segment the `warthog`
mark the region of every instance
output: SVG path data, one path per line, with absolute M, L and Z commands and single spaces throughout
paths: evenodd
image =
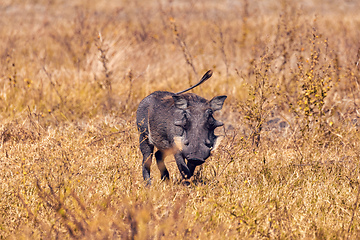
M 155 154 L 156 162 L 161 174 L 161 179 L 169 179 L 169 173 L 164 163 L 164 159 L 168 154 L 173 154 L 181 174 L 184 179 L 189 179 L 193 174 L 196 166 L 203 164 L 210 155 L 211 151 L 219 144 L 218 138 L 214 133 L 214 129 L 224 124 L 214 119 L 213 113 L 221 109 L 227 96 L 219 96 L 215 97 L 209 101 L 193 93 L 185 93 L 204 82 L 212 76 L 212 72 L 210 69 L 197 84 L 183 91 L 177 93 L 173 93 L 165 91 L 157 91 L 144 98 L 140 103 L 137 111 L 136 122 L 140 135 L 139 139 L 141 152 L 143 156 L 142 169 L 144 179 L 150 184 L 150 169 L 154 147 L 158 148 Z

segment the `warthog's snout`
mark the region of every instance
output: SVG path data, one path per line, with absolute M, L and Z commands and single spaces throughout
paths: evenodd
M 202 164 L 206 161 L 203 159 L 195 158 L 192 158 L 188 159 L 189 162 L 197 166 Z
M 186 146 L 182 149 L 182 150 L 184 157 L 185 158 L 190 162 L 195 165 L 200 165 L 205 162 L 206 159 L 210 156 L 212 148 L 212 144 L 208 143 L 210 144 L 199 144 L 195 146 L 190 146 L 192 145 Z
M 186 90 L 176 94 L 169 92 L 157 91 L 144 98 L 139 105 L 137 112 L 137 126 L 140 133 L 140 149 L 143 155 L 143 176 L 145 180 L 150 181 L 150 168 L 154 147 L 158 149 L 155 153 L 156 162 L 161 173 L 162 180 L 170 177 L 164 163 L 164 158 L 170 153 L 174 154 L 175 159 L 180 172 L 184 178 L 190 178 L 193 174 L 196 166 L 203 164 L 210 155 L 212 150 L 219 144 L 218 137 L 214 133 L 215 129 L 224 124 L 214 119 L 213 113 L 221 109 L 227 96 L 219 96 L 215 97 L 209 101 L 194 94 L 188 93 L 182 93 L 191 89 L 190 88 Z M 201 80 L 198 85 L 211 77 L 212 72 L 208 71 Z

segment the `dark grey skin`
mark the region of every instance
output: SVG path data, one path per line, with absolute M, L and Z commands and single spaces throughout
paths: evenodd
M 163 91 L 156 91 L 145 98 L 141 101 L 137 110 L 137 127 L 140 133 L 140 149 L 143 156 L 142 169 L 144 180 L 150 183 L 150 169 L 154 148 L 156 146 L 155 158 L 163 180 L 169 179 L 169 173 L 164 163 L 164 159 L 168 154 L 173 154 L 181 174 L 184 179 L 189 179 L 193 174 L 196 166 L 203 164 L 210 155 L 211 151 L 217 145 L 217 137 L 214 133 L 214 129 L 224 124 L 214 119 L 213 113 L 221 109 L 227 96 L 219 96 L 215 97 L 209 101 L 195 94 L 189 93 L 184 93 L 205 81 L 211 77 L 212 72 L 208 71 L 197 85 L 178 93 L 174 93 Z

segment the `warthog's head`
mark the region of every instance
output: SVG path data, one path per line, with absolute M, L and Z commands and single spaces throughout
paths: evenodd
M 214 133 L 215 129 L 223 125 L 223 123 L 214 119 L 213 114 L 216 111 L 221 109 L 226 98 L 226 96 L 218 96 L 209 101 L 194 94 L 182 94 L 180 95 L 174 95 L 173 98 L 176 109 L 174 116 L 175 118 L 174 123 L 177 129 L 176 131 L 178 136 L 174 140 L 177 148 L 181 150 L 183 157 L 187 159 L 191 163 L 195 165 L 200 165 L 210 156 L 210 152 L 217 146 L 219 141 L 217 141 L 218 137 Z

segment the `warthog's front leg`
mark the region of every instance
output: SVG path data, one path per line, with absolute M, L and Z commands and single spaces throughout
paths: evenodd
M 174 156 L 178 167 L 181 174 L 184 179 L 188 179 L 192 176 L 191 172 L 185 162 L 185 160 L 181 152 L 177 152 Z
M 162 153 L 159 149 L 155 154 L 156 162 L 157 160 L 157 165 L 159 169 L 161 174 L 161 178 L 162 180 L 166 180 L 169 179 L 169 173 L 164 163 L 164 156 L 163 151 Z
M 190 173 L 190 177 L 193 176 L 195 168 L 197 165 L 193 164 L 192 163 L 188 161 L 187 165 L 189 169 Z

